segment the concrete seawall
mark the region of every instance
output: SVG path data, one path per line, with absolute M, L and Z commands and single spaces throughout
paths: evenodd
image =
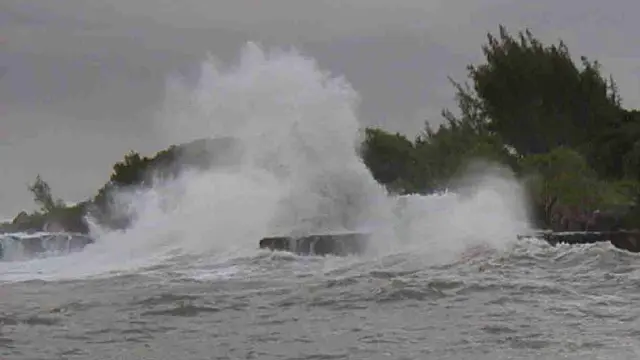
M 282 236 L 266 237 L 260 240 L 259 247 L 263 249 L 286 251 L 301 255 L 321 255 L 319 256 L 331 255 L 344 256 L 363 253 L 366 249 L 369 238 L 369 234 L 352 232 L 354 233 L 324 234 L 316 234 L 298 237 Z

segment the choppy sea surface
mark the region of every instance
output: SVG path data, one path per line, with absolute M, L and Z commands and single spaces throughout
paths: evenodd
M 302 257 L 280 252 L 257 251 L 254 255 L 214 262 L 199 257 L 178 257 L 150 267 L 75 280 L 5 280 L 0 287 L 0 359 L 416 359 L 638 359 L 640 346 L 638 325 L 640 292 L 638 284 L 640 257 L 604 244 L 552 247 L 538 240 L 521 240 L 500 251 L 485 248 L 462 252 L 456 260 L 429 266 L 424 254 L 402 253 L 377 257 Z

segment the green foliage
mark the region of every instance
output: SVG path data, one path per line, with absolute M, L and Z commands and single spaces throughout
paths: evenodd
M 64 207 L 64 202 L 59 199 L 54 199 L 51 193 L 50 186 L 42 179 L 40 175 L 37 175 L 36 179 L 33 184 L 28 187 L 29 191 L 33 194 L 35 202 L 41 206 L 41 211 L 47 213 L 53 211 L 58 208 Z
M 640 180 L 640 112 L 636 110 L 630 111 L 623 110 L 619 122 L 613 124 L 604 130 L 593 139 L 592 144 L 595 151 L 596 168 L 602 176 L 611 179 L 627 178 L 630 179 Z
M 508 165 L 526 181 L 537 212 L 543 223 L 549 224 L 555 215 L 588 217 L 591 211 L 630 207 L 640 198 L 640 112 L 622 110 L 615 83 L 602 77 L 599 64 L 582 57 L 579 65 L 574 64 L 567 47 L 561 40 L 558 45 L 545 46 L 528 31 L 520 32 L 517 37 L 510 36 L 503 26 L 498 37 L 488 34 L 488 43 L 482 47 L 486 63 L 467 67 L 472 85 L 453 83 L 459 112 L 457 116 L 447 110 L 443 111 L 444 123 L 435 129 L 429 127 L 412 143 L 400 134 L 391 135 L 378 129 L 368 132 L 367 143 L 372 151 L 364 154 L 365 162 L 379 181 L 394 189 L 401 188 L 406 192 L 432 192 L 446 187 L 470 161 L 477 159 L 492 161 Z
M 439 126 L 435 131 L 428 127 L 423 135 L 417 140 L 416 148 L 417 156 L 420 160 L 419 165 L 422 183 L 426 185 L 425 190 L 431 191 L 440 190 L 447 187 L 449 180 L 458 174 L 461 169 L 467 165 L 470 161 L 483 159 L 503 163 L 510 163 L 512 156 L 497 137 L 478 131 L 468 122 L 457 120 L 449 120 L 448 124 Z
M 523 173 L 529 175 L 528 184 L 533 198 L 541 209 L 546 222 L 550 221 L 555 208 L 562 207 L 578 207 L 589 210 L 594 210 L 598 207 L 600 199 L 599 183 L 592 169 L 590 169 L 582 156 L 574 150 L 563 147 L 559 147 L 546 154 L 534 154 L 523 158 L 521 162 Z
M 429 169 L 430 178 L 450 178 L 455 172 L 456 164 L 475 156 L 492 159 L 506 164 L 526 178 L 538 214 L 548 225 L 555 212 L 584 214 L 596 209 L 627 207 L 639 201 L 640 158 L 640 112 L 623 110 L 614 80 L 602 78 L 599 62 L 591 62 L 582 56 L 579 66 L 574 63 L 565 44 L 561 41 L 556 45 L 544 45 L 527 30 L 513 37 L 501 25 L 498 37 L 488 33 L 488 43 L 482 46 L 486 62 L 467 67 L 472 86 L 454 84 L 461 115 L 458 119 L 446 110 L 443 114 L 449 123 L 435 132 L 426 131 L 426 139 L 415 148 L 428 147 L 418 158 L 418 162 Z M 510 146 L 515 152 L 504 152 Z
M 499 134 L 506 143 L 513 146 L 521 155 L 545 153 L 558 146 L 567 146 L 575 148 L 585 148 L 585 152 L 590 156 L 588 142 L 610 124 L 619 119 L 619 99 L 614 85 L 601 77 L 599 64 L 582 57 L 582 68 L 578 68 L 573 62 L 567 48 L 562 41 L 557 45 L 545 46 L 527 31 L 514 38 L 501 25 L 499 36 L 488 35 L 488 43 L 482 47 L 487 63 L 468 67 L 473 86 L 479 100 L 478 106 L 490 120 L 490 129 Z
M 47 220 L 44 214 L 37 212 L 30 214 L 23 211 L 16 216 L 11 222 L 0 224 L 0 232 L 16 232 L 34 230 L 41 230 Z
M 126 154 L 123 160 L 113 165 L 113 170 L 109 180 L 98 192 L 93 199 L 93 205 L 103 212 L 107 211 L 109 204 L 109 197 L 114 191 L 134 187 L 148 186 L 153 179 L 154 174 L 160 177 L 178 174 L 175 166 L 172 169 L 170 165 L 175 165 L 177 155 L 177 146 L 170 146 L 169 148 L 159 152 L 153 157 L 142 157 L 139 153 L 132 151 Z M 166 170 L 171 168 L 171 171 Z
M 486 160 L 509 165 L 513 167 L 517 165 L 516 157 L 502 141 L 498 135 L 489 131 L 487 117 L 481 110 L 480 100 L 472 94 L 468 86 L 464 87 L 457 83 L 451 81 L 456 89 L 455 97 L 461 114 L 457 116 L 448 110 L 443 110 L 442 115 L 445 121 L 435 130 L 427 124 L 424 132 L 418 138 L 415 145 L 419 178 L 422 190 L 427 192 L 440 190 L 447 187 L 449 181 L 472 161 L 477 160 Z
M 59 224 L 68 231 L 73 232 L 85 233 L 89 231 L 88 225 L 85 220 L 85 216 L 87 213 L 87 202 L 83 202 L 76 205 L 58 208 L 47 216 L 47 221 Z
M 399 193 L 429 193 L 447 188 L 454 177 L 473 160 L 486 160 L 509 165 L 517 169 L 517 158 L 503 143 L 499 136 L 487 130 L 487 120 L 483 113 L 479 111 L 479 100 L 472 95 L 470 90 L 452 81 L 457 90 L 456 99 L 461 113 L 458 117 L 448 110 L 443 110 L 444 123 L 434 129 L 427 124 L 423 133 L 412 142 L 402 135 L 388 133 L 380 129 L 366 129 L 362 155 L 364 161 L 371 171 L 375 179 L 386 186 L 391 191 Z
M 375 128 L 369 128 L 365 130 L 365 139 L 362 145 L 361 156 L 375 179 L 382 184 L 389 185 L 390 189 L 399 192 L 405 192 L 411 190 L 413 181 L 414 173 L 416 169 L 415 149 L 413 143 L 403 136 L 397 133 L 393 134 L 388 133 L 383 130 Z
M 614 211 L 622 207 L 628 207 L 633 204 L 634 196 L 639 191 L 638 182 L 624 181 L 609 182 L 599 179 L 596 172 L 589 166 L 584 157 L 576 151 L 565 147 L 559 147 L 546 154 L 529 155 L 521 160 L 522 168 L 527 180 L 527 184 L 538 211 L 547 224 L 551 223 L 553 216 L 569 210 L 576 214 L 586 215 L 596 210 L 603 211 Z
M 84 217 L 86 210 L 86 202 L 71 206 L 66 206 L 62 200 L 53 198 L 50 186 L 38 175 L 32 185 L 28 186 L 29 191 L 34 195 L 34 201 L 40 205 L 40 210 L 32 213 L 22 212 L 15 217 L 12 222 L 4 223 L 0 224 L 0 232 L 35 231 L 42 231 L 47 224 L 57 224 L 67 231 L 74 232 L 88 232 L 88 227 Z
M 113 167 L 113 172 L 110 178 L 110 183 L 118 185 L 129 185 L 139 183 L 143 181 L 145 172 L 148 167 L 150 160 L 142 157 L 136 152 L 131 151 L 125 155 L 124 160 L 115 164 Z
M 122 228 L 128 226 L 130 222 L 129 215 L 120 213 L 113 208 L 112 195 L 122 190 L 137 188 L 147 188 L 157 181 L 164 181 L 174 178 L 185 168 L 198 169 L 206 169 L 227 164 L 232 164 L 237 160 L 235 151 L 238 145 L 237 140 L 230 138 L 222 138 L 210 139 L 206 138 L 195 140 L 185 144 L 173 145 L 164 150 L 157 152 L 153 157 L 143 157 L 139 153 L 132 151 L 126 154 L 123 160 L 114 164 L 112 173 L 108 182 L 101 188 L 93 199 L 85 205 L 85 211 L 90 211 L 95 218 L 105 226 L 116 228 Z
M 139 153 L 132 151 L 125 155 L 123 161 L 116 163 L 113 167 L 113 171 L 109 183 L 116 186 L 122 187 L 143 185 L 145 182 L 150 181 L 153 175 L 161 177 L 175 176 L 178 172 L 175 167 L 179 154 L 179 148 L 173 145 L 168 148 L 157 153 L 152 157 L 141 157 Z

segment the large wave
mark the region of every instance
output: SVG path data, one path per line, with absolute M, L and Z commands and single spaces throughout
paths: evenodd
M 238 140 L 242 148 L 242 155 L 234 166 L 202 171 L 186 171 L 177 179 L 160 183 L 148 190 L 118 196 L 135 215 L 136 222 L 126 231 L 110 232 L 94 227 L 93 234 L 99 240 L 82 252 L 63 259 L 37 260 L 27 267 L 5 269 L 12 274 L 48 273 L 52 276 L 83 276 L 131 270 L 168 261 L 178 256 L 194 256 L 222 260 L 256 253 L 258 240 L 262 237 L 275 234 L 300 234 L 343 230 L 368 231 L 374 234 L 373 253 L 380 255 L 409 249 L 423 253 L 435 260 L 480 243 L 501 246 L 515 240 L 517 233 L 528 230 L 526 206 L 520 186 L 508 173 L 496 167 L 488 167 L 461 188 L 448 193 L 428 196 L 391 196 L 374 180 L 357 151 L 362 139 L 362 129 L 357 117 L 358 95 L 345 79 L 323 72 L 314 61 L 293 50 L 266 51 L 250 42 L 244 48 L 236 65 L 224 69 L 211 59 L 204 62 L 199 82 L 193 86 L 175 79 L 169 84 L 165 104 L 157 118 L 159 128 L 169 142 L 178 143 L 206 137 L 231 137 Z

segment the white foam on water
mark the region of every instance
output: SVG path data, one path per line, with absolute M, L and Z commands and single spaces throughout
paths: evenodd
M 498 250 L 504 250 L 515 242 L 518 234 L 527 233 L 531 231 L 524 189 L 507 169 L 494 165 L 486 164 L 481 172 L 468 173 L 464 175 L 464 182 L 455 187 L 453 191 L 442 194 L 426 196 L 410 195 L 402 197 L 403 209 L 396 221 L 398 239 L 404 239 L 405 250 L 429 255 L 433 260 L 450 261 L 468 248 L 487 247 Z

